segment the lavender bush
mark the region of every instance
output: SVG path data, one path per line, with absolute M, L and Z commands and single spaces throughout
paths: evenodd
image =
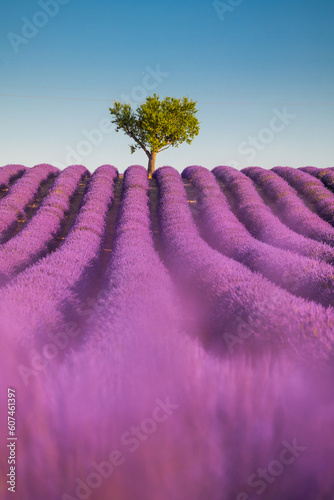
M 0 168 L 0 187 L 4 186 L 8 186 L 8 184 L 12 178 L 25 171 L 26 167 L 22 165 L 15 164 L 11 164 Z
M 288 250 L 299 253 L 308 257 L 319 259 L 330 263 L 334 263 L 334 253 L 330 245 L 312 240 L 291 230 L 276 217 L 258 193 L 252 181 L 243 173 L 231 167 L 225 166 L 219 166 L 212 170 L 215 175 L 222 182 L 233 200 L 235 212 L 251 234 L 258 239 L 271 245 Z
M 333 224 L 334 222 L 334 194 L 324 186 L 320 180 L 309 174 L 300 170 L 296 170 L 290 167 L 274 167 L 272 170 L 288 182 L 291 186 L 295 188 L 297 192 L 306 197 L 307 199 L 312 205 L 316 213 L 328 223 Z
M 81 179 L 88 171 L 85 167 L 76 165 L 68 167 L 60 173 L 48 195 L 44 200 L 33 217 L 24 227 L 20 232 L 0 247 L 0 284 L 4 284 L 11 277 L 15 275 L 44 254 L 48 248 L 48 244 L 57 233 L 60 227 L 65 214 L 69 210 L 71 198 L 77 189 Z
M 326 222 L 308 208 L 298 196 L 297 192 L 288 183 L 275 173 L 258 167 L 250 167 L 241 170 L 254 181 L 254 183 L 262 189 L 265 196 L 267 196 L 274 205 L 275 210 L 282 222 L 296 232 L 308 237 L 331 245 L 334 241 L 334 230 L 331 225 Z M 312 179 L 307 173 L 306 175 Z
M 216 181 L 214 175 L 202 167 L 193 166 L 184 170 L 182 176 L 190 181 L 199 191 L 198 200 L 201 211 L 201 218 L 203 231 L 211 246 L 226 255 L 246 265 L 253 271 L 258 271 L 275 283 L 293 293 L 319 302 L 326 306 L 334 304 L 334 270 L 332 266 L 323 262 L 308 258 L 289 251 L 273 247 L 254 238 L 240 222 L 230 209 L 228 202 Z
M 0 201 L 0 241 L 9 229 L 11 227 L 17 222 L 18 217 L 23 215 L 26 207 L 31 202 L 32 202 L 39 188 L 41 183 L 51 176 L 55 176 L 59 173 L 59 169 L 47 164 L 42 164 L 26 171 L 22 178 L 21 178 L 13 185 L 5 198 Z
M 317 358 L 331 358 L 333 350 L 333 341 L 334 309 L 330 308 L 326 309 L 319 305 L 294 296 L 276 286 L 260 275 L 251 271 L 245 266 L 217 252 L 201 239 L 189 209 L 183 183 L 177 171 L 170 167 L 162 167 L 155 172 L 160 192 L 160 210 L 161 230 L 166 252 L 166 258 L 173 274 L 187 284 L 200 292 L 202 299 L 202 305 L 211 322 L 204 329 L 214 337 L 227 340 L 230 335 L 232 340 L 241 331 L 261 345 L 269 341 L 278 347 L 284 345 L 289 346 L 301 355 L 301 337 L 306 351 L 310 348 L 309 353 L 317 354 Z
M 75 292 L 74 288 L 81 282 L 81 287 L 87 290 L 90 277 L 90 272 L 99 256 L 105 229 L 107 211 L 112 201 L 113 187 L 117 172 L 115 168 L 109 165 L 104 165 L 97 169 L 91 179 L 83 204 L 71 230 L 66 239 L 56 252 L 48 255 L 19 275 L 0 291 L 1 303 L 0 307 L 2 319 L 1 330 L 9 332 L 13 336 L 19 338 L 23 344 L 35 343 L 37 336 L 42 341 L 56 329 L 60 329 L 65 320 L 64 310 L 76 305 L 79 290 Z
M 302 171 L 312 175 L 322 181 L 322 182 L 325 186 L 327 188 L 333 193 L 334 189 L 334 173 L 333 168 L 330 168 L 318 169 L 314 167 L 303 167 L 297 170 L 302 170 Z

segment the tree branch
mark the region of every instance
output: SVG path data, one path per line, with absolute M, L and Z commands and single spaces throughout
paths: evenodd
M 134 134 L 125 124 L 124 126 L 129 136 L 133 138 L 145 152 L 147 155 L 148 157 L 150 153 L 149 152 L 145 147 L 144 145 Z
M 157 152 L 160 152 L 169 148 L 173 143 L 172 142 L 170 143 L 165 147 L 158 150 Z

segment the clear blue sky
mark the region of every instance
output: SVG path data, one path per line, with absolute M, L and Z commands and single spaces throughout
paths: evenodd
M 128 0 L 124 2 L 76 0 L 3 0 L 0 24 L 0 42 L 1 164 L 22 163 L 28 166 L 43 162 L 52 163 L 62 168 L 69 163 L 84 163 L 92 172 L 99 164 L 112 163 L 122 172 L 130 164 L 147 164 L 146 155 L 141 151 L 131 155 L 129 145 L 132 141 L 121 132 L 115 134 L 108 109 L 115 100 L 126 99 L 137 105 L 154 91 L 161 96 L 189 97 L 197 101 L 201 131 L 190 146 L 186 144 L 160 153 L 157 158 L 157 166 L 172 165 L 180 171 L 188 165 L 199 164 L 211 169 L 216 165 L 231 164 L 241 168 L 252 164 L 268 168 L 278 165 L 334 167 L 334 3 L 330 0 L 222 0 L 214 6 L 213 1 L 195 0 L 156 2 Z

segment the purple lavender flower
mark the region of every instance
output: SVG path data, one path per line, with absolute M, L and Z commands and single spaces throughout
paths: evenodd
M 233 207 L 239 219 L 254 237 L 264 242 L 277 247 L 288 250 L 313 258 L 325 261 L 329 263 L 334 263 L 334 255 L 332 247 L 330 245 L 310 239 L 291 230 L 284 224 L 279 219 L 264 202 L 262 198 L 257 191 L 253 182 L 243 173 L 231 167 L 225 166 L 220 166 L 213 169 L 213 173 L 223 184 L 229 195 L 233 201 Z
M 24 211 L 26 207 L 34 198 L 40 186 L 41 182 L 45 181 L 48 177 L 57 175 L 60 171 L 51 165 L 45 164 L 35 166 L 31 169 L 27 169 L 23 176 L 11 187 L 6 197 L 0 201 L 0 240 L 8 230 L 8 229 L 16 223 L 19 216 L 24 214 Z
M 319 302 L 326 306 L 334 304 L 334 270 L 332 266 L 323 262 L 301 256 L 296 253 L 274 247 L 254 238 L 237 218 L 230 209 L 227 199 L 221 190 L 212 173 L 202 167 L 193 166 L 185 169 L 182 176 L 198 189 L 198 201 L 201 212 L 202 229 L 210 245 L 224 254 L 246 265 L 253 271 L 258 271 L 273 282 L 285 288 L 293 294 L 302 296 Z
M 256 167 L 249 167 L 241 171 L 254 181 L 255 185 L 260 187 L 265 195 L 273 203 L 273 207 L 281 220 L 292 230 L 310 238 L 329 244 L 334 244 L 334 229 L 326 222 L 308 208 L 298 196 L 297 192 L 288 183 L 275 173 L 277 169 L 270 171 Z M 308 174 L 296 171 L 298 176 L 306 175 L 310 180 L 314 179 Z
M 45 253 L 48 248 L 48 244 L 56 234 L 60 227 L 65 213 L 69 210 L 71 196 L 75 193 L 81 179 L 88 171 L 82 166 L 69 166 L 60 173 L 47 196 L 43 201 L 30 221 L 24 227 L 20 232 L 0 247 L 0 284 L 4 282 Z
M 303 171 L 294 169 L 290 167 L 274 167 L 272 170 L 288 182 L 300 195 L 305 196 L 317 214 L 327 222 L 332 231 L 334 231 L 330 224 L 334 225 L 334 195 L 330 190 L 326 188 L 320 180 Z M 327 241 L 324 236 L 323 241 L 331 242 L 329 236 Z M 334 244 L 334 237 L 331 243 Z

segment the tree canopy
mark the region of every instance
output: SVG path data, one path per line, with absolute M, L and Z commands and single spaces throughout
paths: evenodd
M 155 167 L 156 154 L 170 147 L 170 146 L 177 147 L 184 142 L 190 144 L 195 136 L 199 134 L 199 122 L 195 115 L 197 113 L 196 102 L 185 97 L 178 99 L 171 97 L 167 97 L 161 101 L 158 95 L 154 94 L 153 96 L 147 97 L 145 102 L 132 111 L 131 104 L 114 101 L 113 107 L 109 109 L 111 114 L 116 118 L 111 122 L 116 124 L 116 132 L 121 130 L 135 141 L 134 145 L 130 145 L 132 154 L 138 149 L 142 148 L 148 157 L 148 172 L 151 177 Z

